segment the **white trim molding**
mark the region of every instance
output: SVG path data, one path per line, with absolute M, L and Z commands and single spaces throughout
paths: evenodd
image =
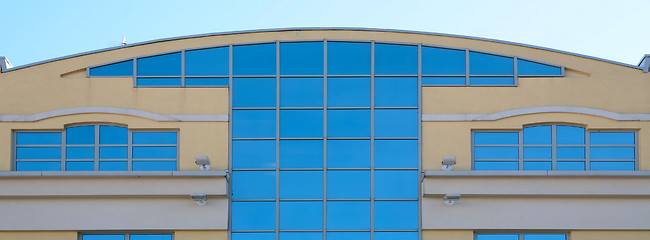
M 157 121 L 170 122 L 226 122 L 230 120 L 227 114 L 206 114 L 202 115 L 196 114 L 160 114 L 141 110 L 115 107 L 91 107 L 80 107 L 59 109 L 32 114 L 18 115 L 0 115 L 0 122 L 32 122 L 39 121 L 44 119 L 62 116 L 78 114 L 97 113 L 118 114 L 145 118 Z
M 619 113 L 593 108 L 569 106 L 541 106 L 539 107 L 533 107 L 514 109 L 494 113 L 484 114 L 422 114 L 422 121 L 427 122 L 459 121 L 492 121 L 515 116 L 542 113 L 573 113 L 597 116 L 620 121 L 650 121 L 650 114 L 644 113 Z

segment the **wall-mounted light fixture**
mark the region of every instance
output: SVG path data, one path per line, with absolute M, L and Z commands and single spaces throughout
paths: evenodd
M 452 170 L 452 165 L 455 165 L 456 163 L 456 156 L 444 156 L 442 160 L 442 170 L 444 170 L 448 171 Z
M 206 194 L 190 194 L 190 198 L 196 202 L 196 204 L 202 206 L 207 204 L 207 200 L 208 198 Z
M 210 161 L 208 156 L 195 156 L 195 163 L 200 166 L 200 169 L 203 170 L 209 170 L 210 168 Z
M 455 205 L 456 201 L 457 201 L 461 198 L 461 194 L 445 194 L 444 198 L 443 196 L 444 204 L 447 205 Z

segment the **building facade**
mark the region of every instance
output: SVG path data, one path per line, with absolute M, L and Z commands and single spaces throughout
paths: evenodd
M 311 29 L 281 29 L 208 34 L 157 40 L 88 52 L 13 68 L 2 56 L 0 78 L 0 181 L 0 239 L 113 240 L 205 239 L 260 240 L 385 240 L 391 239 L 525 240 L 650 239 L 650 161 L 642 152 L 650 147 L 650 55 L 637 66 L 545 48 L 495 40 L 442 34 L 372 29 L 317 28 Z M 198 161 L 209 157 L 209 170 Z

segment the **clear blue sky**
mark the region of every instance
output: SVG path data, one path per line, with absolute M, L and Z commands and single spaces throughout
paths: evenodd
M 271 28 L 302 27 L 359 27 L 399 29 L 467 35 L 524 43 L 579 53 L 636 65 L 643 55 L 650 53 L 650 33 L 649 24 L 650 0 L 543 0 L 535 1 L 513 0 L 477 0 L 471 1 L 449 0 L 400 0 L 324 0 L 319 1 L 301 0 L 170 1 L 164 0 L 114 0 L 110 1 L 66 0 L 59 1 L 45 0 L 0 0 L 0 56 L 6 56 L 15 66 L 81 52 L 119 45 L 124 34 L 130 43 L 169 37 L 215 32 Z

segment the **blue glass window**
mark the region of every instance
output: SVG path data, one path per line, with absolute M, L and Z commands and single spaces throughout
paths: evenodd
M 66 133 L 66 142 L 68 145 L 79 144 L 91 144 L 91 145 L 95 143 L 95 126 L 80 126 L 78 127 L 73 127 L 67 128 Z
M 375 201 L 375 212 L 374 217 L 375 229 L 382 230 L 418 230 L 418 201 Z
M 127 144 L 128 133 L 128 129 L 124 127 L 112 126 L 100 126 L 100 144 Z
M 185 54 L 185 74 L 189 76 L 213 76 L 218 75 L 225 76 L 229 74 L 229 47 L 217 47 L 219 48 L 214 48 L 186 51 Z
M 280 71 L 282 75 L 323 75 L 323 42 L 297 42 L 293 43 L 280 43 Z
M 276 133 L 275 129 L 276 121 L 276 114 L 274 110 L 233 110 L 233 138 L 274 138 Z
M 368 170 L 353 171 L 349 170 L 344 170 L 336 171 L 332 170 L 327 172 L 327 199 L 370 199 L 371 179 L 370 171 Z
M 371 115 L 370 110 L 328 110 L 327 116 L 328 126 L 327 133 L 329 137 L 370 137 L 370 121 Z
M 132 164 L 133 171 L 173 171 L 177 170 L 176 165 L 177 165 L 176 161 L 133 161 Z
M 280 135 L 282 138 L 303 137 L 316 137 L 318 138 L 323 137 L 323 110 L 280 110 Z
M 280 140 L 280 168 L 323 168 L 323 140 Z M 272 145 L 275 149 L 275 144 Z M 256 150 L 251 150 L 252 151 L 258 151 Z
M 172 240 L 172 236 L 169 234 L 131 234 L 129 240 Z
M 575 161 L 577 162 L 571 161 L 572 162 L 567 161 L 567 162 L 562 161 L 558 161 L 557 164 L 557 170 L 563 171 L 561 170 L 572 171 L 581 171 L 585 170 L 585 162 L 581 161 Z
M 370 240 L 370 232 L 327 232 L 327 239 L 330 240 Z
M 583 147 L 557 147 L 557 158 L 560 159 L 584 159 L 585 157 L 585 148 Z
M 375 140 L 374 157 L 375 168 L 418 168 L 418 145 L 417 140 Z
M 551 126 L 536 126 L 534 127 L 527 127 L 523 129 L 524 139 L 524 144 L 551 144 L 552 139 L 551 134 Z
M 174 53 L 150 57 L 142 58 L 137 59 L 137 72 L 138 76 L 181 76 L 181 54 L 179 51 L 178 53 Z
M 280 171 L 280 199 L 316 199 L 323 198 L 323 171 Z
M 552 151 L 551 147 L 524 147 L 524 159 L 551 159 L 552 157 Z
M 235 78 L 233 81 L 234 88 L 233 89 L 233 107 L 276 107 L 276 78 Z
M 99 170 L 102 171 L 127 171 L 127 162 L 125 161 L 100 161 L 99 166 Z
M 422 77 L 422 85 L 425 86 L 464 86 L 466 83 L 466 78 L 464 77 Z
M 229 79 L 227 78 L 186 78 L 185 81 L 185 86 L 188 87 L 209 87 L 224 86 L 228 86 L 229 84 Z
M 328 78 L 327 100 L 328 107 L 370 107 L 370 78 Z
M 20 132 L 16 134 L 16 144 L 19 145 L 57 145 L 61 144 L 61 132 Z
M 557 144 L 584 144 L 585 142 L 585 129 L 581 127 L 567 126 L 557 126 Z
M 474 147 L 474 155 L 475 159 L 518 159 L 519 156 L 518 151 L 518 147 Z
M 119 76 L 129 76 L 127 77 L 133 76 L 133 60 L 127 60 L 129 61 L 120 62 L 106 65 L 97 67 L 90 68 L 89 75 L 91 77 L 101 77 L 108 76 L 106 77 Z
M 87 161 L 79 162 L 72 162 L 68 161 L 67 163 L 66 161 L 66 171 L 94 171 L 94 163 L 92 162 L 85 162 Z
M 375 170 L 375 199 L 418 199 L 418 181 L 419 177 L 417 171 L 393 170 Z
M 418 74 L 418 47 L 416 46 L 389 44 L 379 44 L 375 44 L 375 74 Z
M 271 231 L 275 230 L 275 202 L 232 202 L 232 226 L 232 230 L 271 230 Z
M 519 238 L 518 234 L 477 234 L 476 236 L 476 240 L 519 240 Z
M 379 77 L 375 79 L 375 106 L 380 107 L 416 107 L 418 104 L 418 89 L 417 78 L 411 77 Z
M 61 169 L 61 163 L 58 161 L 52 162 L 54 161 L 24 161 L 26 162 L 18 161 L 20 162 L 16 162 L 16 170 L 19 171 L 60 171 Z
M 125 235 L 116 235 L 110 234 L 112 235 L 83 235 L 83 240 L 123 240 L 125 239 Z
M 416 232 L 375 232 L 375 240 L 392 240 L 396 239 L 405 240 L 417 240 L 418 238 L 418 233 Z
M 234 75 L 276 75 L 276 46 L 274 42 L 269 44 L 243 45 L 234 47 L 233 54 L 233 67 Z
M 177 150 L 176 147 L 133 147 L 133 159 L 167 159 L 176 158 L 177 154 Z M 100 154 L 101 156 L 101 149 Z
M 470 75 L 513 75 L 514 73 L 513 69 L 514 63 L 512 58 L 482 53 L 474 52 L 469 52 L 470 70 Z
M 465 75 L 465 50 L 456 50 L 440 48 L 428 47 L 422 47 L 422 74 L 441 75 Z M 464 83 L 464 77 L 463 79 L 463 85 Z
M 232 142 L 233 166 L 234 169 L 261 168 L 275 168 L 276 164 L 276 145 L 275 140 L 236 140 Z
M 524 234 L 524 240 L 566 240 L 566 234 Z
M 518 75 L 543 76 L 561 76 L 562 72 L 561 68 L 553 66 L 538 63 L 520 59 L 517 60 Z
M 590 157 L 593 159 L 635 159 L 635 147 L 590 147 Z
M 281 78 L 280 95 L 280 107 L 323 107 L 323 78 Z
M 328 140 L 327 155 L 327 162 L 328 168 L 370 168 L 370 140 Z
M 514 78 L 512 77 L 470 77 L 469 82 L 470 86 L 471 85 L 481 86 L 479 85 L 488 86 L 493 85 L 497 86 L 506 85 L 514 85 Z
M 497 145 L 506 144 L 519 144 L 518 135 L 520 135 L 516 132 L 474 132 L 474 142 L 476 145 L 481 144 L 493 144 Z
M 232 233 L 232 240 L 276 240 L 274 231 L 273 233 Z
M 162 87 L 180 87 L 182 83 L 181 78 L 137 78 L 136 83 L 137 86 Z
M 370 43 L 335 42 L 327 42 L 328 62 L 328 66 L 327 73 L 330 75 L 370 75 L 371 67 L 371 47 Z
M 133 144 L 177 144 L 177 136 L 176 132 L 133 132 Z
M 519 166 L 518 162 L 512 161 L 477 161 L 475 162 L 474 163 L 474 170 L 518 170 Z
M 419 118 L 417 109 L 379 109 L 375 111 L 375 137 L 418 137 L 418 120 Z
M 276 192 L 275 191 L 275 185 L 276 175 L 275 171 L 234 171 L 233 173 L 232 198 L 237 200 L 242 199 L 275 199 Z
M 630 161 L 626 162 L 620 161 L 605 162 L 597 161 L 592 161 L 591 163 L 590 170 L 602 170 L 617 171 L 615 170 L 622 171 L 631 171 L 635 170 L 635 162 Z
M 280 202 L 280 230 L 323 230 L 323 210 L 322 201 L 314 202 L 292 202 Z
M 100 147 L 99 152 L 99 158 L 102 159 L 126 159 L 128 154 L 128 151 L 127 147 Z
M 549 161 L 525 161 L 524 164 L 524 170 L 552 170 L 552 163 Z
M 93 159 L 95 155 L 94 148 L 95 147 L 67 147 L 66 150 L 66 159 Z
M 281 232 L 279 235 L 279 240 L 322 240 L 323 238 L 323 234 L 319 232 Z
M 631 145 L 635 144 L 635 132 L 590 132 L 590 144 L 595 145 Z
M 61 147 L 16 147 L 16 159 L 61 159 Z
M 327 204 L 327 230 L 370 230 L 370 218 L 371 214 L 370 203 L 369 201 L 329 201 Z

